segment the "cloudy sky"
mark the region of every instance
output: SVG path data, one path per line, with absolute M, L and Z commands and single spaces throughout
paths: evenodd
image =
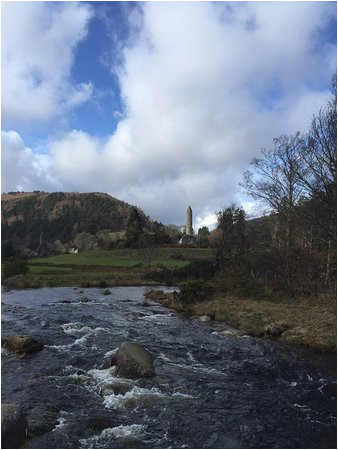
M 269 147 L 274 137 L 306 129 L 312 116 L 328 100 L 331 76 L 336 69 L 336 2 L 28 2 L 2 1 L 2 192 L 22 190 L 105 192 L 140 207 L 153 218 L 164 223 L 183 224 L 187 205 L 193 208 L 195 227 L 212 222 L 214 212 L 234 201 L 250 209 L 250 199 L 246 198 L 238 185 L 253 156 L 258 156 L 262 147 Z

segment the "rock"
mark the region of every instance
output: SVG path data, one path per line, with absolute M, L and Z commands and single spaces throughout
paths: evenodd
M 64 303 L 67 304 L 71 303 L 71 300 L 61 300 L 60 303 Z
M 236 337 L 238 338 L 242 336 L 240 332 L 229 330 L 225 330 L 220 333 L 221 334 L 223 335 Z
M 7 349 L 20 353 L 26 354 L 36 352 L 42 350 L 44 346 L 43 342 L 29 335 L 14 335 L 9 337 L 5 339 L 4 344 Z
M 27 425 L 26 420 L 23 414 L 19 405 L 15 404 L 1 404 L 1 448 L 22 448 L 25 442 L 26 436 L 26 431 Z
M 199 315 L 198 320 L 203 323 L 209 322 L 211 321 L 211 317 L 209 316 L 203 315 L 205 316 L 200 316 Z
M 115 395 L 124 395 L 129 391 L 131 390 L 133 386 L 127 383 L 123 382 L 115 382 L 105 385 L 103 385 L 100 390 L 100 394 L 103 396 L 114 394 Z
M 127 378 L 134 378 L 151 377 L 155 375 L 155 372 L 153 364 L 154 357 L 141 345 L 134 343 L 125 341 L 120 346 L 112 360 L 112 364 L 117 366 L 116 376 L 117 375 Z
M 289 328 L 285 323 L 281 322 L 277 322 L 268 325 L 264 327 L 264 334 L 265 336 L 278 337 L 283 333 Z
M 145 294 L 146 298 L 150 299 L 151 300 L 157 301 L 164 300 L 166 297 L 163 290 L 148 290 Z
M 58 422 L 58 410 L 53 405 L 49 404 L 44 404 L 35 404 L 29 412 L 27 416 L 28 436 L 31 437 L 40 435 L 52 430 Z
M 87 297 L 80 297 L 79 300 L 79 302 L 83 303 L 92 302 L 90 301 L 92 300 Z
M 149 303 L 150 302 L 145 301 L 144 301 L 141 306 L 144 307 L 145 307 L 154 306 Z
M 111 293 L 112 292 L 108 289 L 106 289 L 101 292 L 103 296 L 104 295 L 110 295 Z

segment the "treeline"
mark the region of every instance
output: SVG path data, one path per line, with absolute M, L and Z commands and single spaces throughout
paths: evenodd
M 334 292 L 336 288 L 336 254 L 337 150 L 337 95 L 336 76 L 333 76 L 332 95 L 328 103 L 313 119 L 307 132 L 288 136 L 284 135 L 274 139 L 272 149 L 262 149 L 261 157 L 252 160 L 250 169 L 244 175 L 242 186 L 254 199 L 263 201 L 269 208 L 269 216 L 247 222 L 243 210 L 234 206 L 221 210 L 218 215 L 218 227 L 221 233 L 218 257 L 219 272 L 218 278 L 224 289 L 231 289 L 248 284 L 286 290 L 290 294 L 303 293 L 316 294 L 320 292 Z

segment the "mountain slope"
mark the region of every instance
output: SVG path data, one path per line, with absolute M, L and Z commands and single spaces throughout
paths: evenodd
M 16 249 L 27 248 L 31 250 L 37 250 L 42 242 L 49 243 L 58 240 L 64 243 L 71 242 L 80 233 L 89 233 L 94 234 L 100 230 L 109 230 L 116 232 L 124 230 L 130 213 L 133 207 L 127 203 L 117 199 L 107 194 L 99 193 L 68 193 L 60 192 L 48 193 L 36 191 L 29 193 L 14 193 L 2 194 L 2 213 L 1 217 L 2 229 L 2 241 L 11 241 Z M 152 228 L 155 224 L 138 208 L 143 227 Z

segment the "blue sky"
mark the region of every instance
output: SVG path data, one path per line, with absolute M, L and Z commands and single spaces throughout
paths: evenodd
M 143 208 L 147 214 L 165 223 L 183 223 L 186 206 L 192 204 L 196 225 L 212 223 L 215 211 L 233 202 L 242 203 L 250 213 L 254 205 L 240 190 L 238 184 L 251 159 L 264 147 L 269 147 L 274 137 L 306 130 L 312 116 L 328 100 L 331 75 L 336 69 L 336 2 L 8 2 L 2 5 L 2 191 L 25 190 L 103 191 Z
M 71 124 L 72 128 L 79 128 L 98 136 L 104 136 L 114 132 L 119 119 L 118 114 L 123 114 L 123 104 L 121 100 L 118 80 L 111 68 L 118 59 L 118 55 L 111 44 L 116 40 L 123 43 L 127 41 L 128 37 L 127 9 L 132 9 L 133 5 L 129 3 L 123 4 L 119 2 L 87 2 L 95 11 L 93 17 L 89 22 L 86 39 L 79 43 L 76 49 L 74 62 L 71 75 L 75 83 L 92 81 L 96 89 L 94 102 L 89 102 L 79 107 L 72 117 Z

